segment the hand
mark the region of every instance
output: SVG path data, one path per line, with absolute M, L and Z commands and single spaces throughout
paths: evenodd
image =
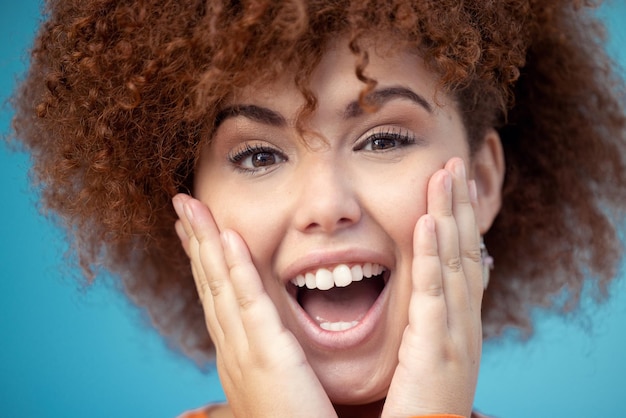
M 471 412 L 479 368 L 482 346 L 481 308 L 483 289 L 482 268 L 479 243 L 479 233 L 474 213 L 476 198 L 475 183 L 467 181 L 463 161 L 454 157 L 430 179 L 427 192 L 428 212 L 417 221 L 414 233 L 414 255 L 412 271 L 412 294 L 409 309 L 409 323 L 404 332 L 399 352 L 399 362 L 393 377 L 381 417 L 386 418 L 445 413 L 469 416 Z
M 243 239 L 235 231 L 225 230 L 220 234 L 209 210 L 203 203 L 186 195 L 177 195 L 173 201 L 179 219 L 176 228 L 184 248 L 191 261 L 192 270 L 198 293 L 204 309 L 207 327 L 216 348 L 216 359 L 219 376 L 233 413 L 237 417 L 331 417 L 336 415 L 331 403 L 317 377 L 306 360 L 304 352 L 296 339 L 282 324 L 277 311 L 265 290 Z

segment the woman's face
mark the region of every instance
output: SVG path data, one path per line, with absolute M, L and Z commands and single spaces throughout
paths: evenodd
M 195 195 L 209 207 L 219 228 L 236 230 L 245 240 L 268 293 L 276 306 L 285 327 L 294 334 L 332 401 L 345 404 L 364 403 L 384 398 L 397 363 L 397 354 L 407 319 L 411 283 L 412 237 L 415 223 L 426 210 L 426 189 L 430 176 L 455 155 L 468 161 L 468 146 L 459 112 L 454 102 L 440 92 L 435 98 L 436 78 L 425 68 L 419 56 L 403 53 L 378 55 L 372 48 L 366 74 L 379 82 L 370 97 L 378 109 L 372 112 L 362 110 L 357 100 L 364 85 L 355 77 L 355 59 L 344 42 L 335 47 L 329 49 L 313 73 L 310 86 L 318 101 L 317 111 L 306 121 L 304 139 L 299 136 L 294 122 L 304 100 L 289 76 L 273 84 L 242 90 L 225 108 L 211 144 L 204 148 L 196 172 Z

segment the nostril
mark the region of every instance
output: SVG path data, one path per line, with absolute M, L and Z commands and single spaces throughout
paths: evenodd
M 328 223 L 317 222 L 313 222 L 309 223 L 305 229 L 310 232 L 321 230 L 327 232 L 331 232 L 348 227 L 356 222 L 354 220 L 347 217 L 343 217 L 333 222 L 330 219 Z
M 332 184 L 328 181 L 322 182 L 318 177 L 312 187 L 302 188 L 302 193 L 298 200 L 294 215 L 294 223 L 299 231 L 334 233 L 338 228 L 342 229 L 359 222 L 361 215 L 361 207 L 358 198 L 351 192 L 350 188 L 338 182 Z

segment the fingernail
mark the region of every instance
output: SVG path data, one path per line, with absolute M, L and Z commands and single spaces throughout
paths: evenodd
M 187 202 L 183 204 L 184 212 L 186 216 L 190 222 L 193 221 L 194 217 L 194 214 L 190 204 L 190 202 Z
M 468 182 L 469 196 L 472 203 L 477 203 L 477 190 L 476 181 L 473 179 Z
M 182 203 L 181 199 L 177 196 L 174 196 L 172 200 L 172 204 L 175 210 L 175 211 L 179 217 L 179 219 L 182 215 L 183 214 Z
M 462 160 L 458 162 L 457 162 L 454 167 L 454 171 L 456 176 L 464 179 L 466 176 L 465 165 L 463 161 Z

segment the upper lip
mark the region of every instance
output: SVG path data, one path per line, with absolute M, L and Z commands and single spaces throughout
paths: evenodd
M 309 252 L 306 256 L 298 259 L 290 264 L 285 268 L 280 276 L 283 283 L 287 283 L 299 274 L 302 274 L 322 268 L 331 268 L 340 264 L 344 264 L 351 266 L 356 264 L 373 263 L 379 264 L 386 269 L 391 269 L 392 267 L 390 258 L 374 250 L 362 248 L 350 248 L 341 250 L 333 251 L 326 250 Z

